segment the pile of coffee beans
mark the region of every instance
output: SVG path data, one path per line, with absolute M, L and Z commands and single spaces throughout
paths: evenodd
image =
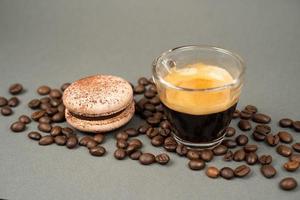
M 7 98 L 3 96 L 0 96 L 0 112 L 2 116 L 9 116 L 13 114 L 13 108 L 18 106 L 20 102 L 19 98 L 16 96 L 14 96 Z M 9 87 L 8 92 L 12 95 L 18 95 L 22 93 L 23 91 L 23 86 L 19 83 L 15 83 Z
M 279 171 L 272 164 L 274 158 L 268 154 L 259 153 L 259 144 L 264 143 L 278 153 L 276 159 L 281 157 L 286 160 L 281 169 L 291 172 L 297 171 L 300 166 L 300 142 L 295 142 L 292 134 L 284 130 L 274 134 L 268 124 L 272 121 L 271 117 L 266 114 L 259 112 L 256 106 L 248 105 L 241 111 L 236 109 L 233 115 L 233 119 L 239 120 L 237 124 L 242 133 L 236 136 L 238 131 L 232 127 L 228 127 L 226 131 L 226 137 L 220 145 L 211 149 L 199 150 L 189 149 L 185 146 L 176 142 L 172 135 L 173 130 L 172 126 L 164 114 L 163 107 L 157 94 L 157 89 L 152 80 L 145 77 L 138 78 L 137 85 L 131 84 L 134 92 L 135 98 L 136 115 L 145 121 L 138 128 L 129 128 L 118 131 L 115 135 L 116 143 L 116 148 L 113 155 L 116 160 L 125 160 L 128 156 L 131 160 L 135 160 L 144 165 L 150 165 L 154 163 L 162 165 L 167 165 L 170 161 L 169 153 L 173 153 L 188 160 L 186 165 L 192 170 L 204 170 L 207 177 L 215 179 L 220 177 L 227 180 L 231 180 L 235 178 L 240 178 L 251 175 L 251 170 L 250 166 L 259 165 L 262 176 L 269 179 L 279 175 Z M 28 107 L 32 109 L 31 117 L 22 114 L 10 127 L 13 132 L 21 132 L 26 130 L 26 125 L 32 121 L 37 123 L 37 129 L 28 133 L 28 138 L 35 141 L 42 146 L 54 144 L 72 149 L 82 146 L 87 148 L 90 155 L 98 157 L 106 155 L 106 150 L 102 145 L 105 140 L 105 135 L 101 134 L 89 135 L 79 138 L 71 128 L 59 125 L 60 123 L 65 122 L 65 106 L 63 105 L 62 98 L 63 91 L 71 84 L 65 83 L 58 89 L 54 89 L 44 85 L 37 88 L 37 94 L 41 96 L 33 99 L 28 103 Z M 143 152 L 143 142 L 137 138 L 140 134 L 148 137 L 152 146 L 164 149 L 167 153 L 161 153 L 157 155 L 149 152 Z M 14 97 L 9 100 L 0 96 L 0 104 L 2 116 L 9 112 L 10 107 L 18 105 L 19 101 L 17 97 Z M 299 133 L 300 130 L 300 122 L 286 118 L 279 120 L 279 126 L 283 128 L 291 128 Z M 287 177 L 280 180 L 279 187 L 284 190 L 292 190 L 297 187 L 297 181 L 292 177 Z M 214 156 L 221 156 L 224 162 L 239 162 L 238 166 L 234 168 L 226 166 L 219 168 L 213 165 Z M 14 84 L 9 89 L 10 93 L 14 95 L 20 94 L 23 90 L 22 84 Z M 249 135 L 252 137 L 256 144 L 250 142 Z

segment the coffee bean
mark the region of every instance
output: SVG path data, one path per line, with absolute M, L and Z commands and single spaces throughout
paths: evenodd
M 233 158 L 233 152 L 229 150 L 230 151 L 226 151 L 228 152 L 224 155 L 223 160 L 226 161 L 231 161 Z
M 69 137 L 68 138 L 66 144 L 67 148 L 72 149 L 76 147 L 78 143 L 78 138 L 75 136 L 71 136 Z M 92 147 L 93 146 L 89 147 L 92 148 Z M 88 144 L 87 145 L 88 147 Z
M 300 142 L 296 143 L 295 142 L 292 146 L 292 147 L 296 152 L 300 152 Z
M 40 100 L 42 104 L 47 103 L 48 103 L 52 100 L 48 97 L 44 97 L 40 99 Z
M 83 146 L 87 146 L 87 143 L 91 140 L 93 140 L 93 138 L 89 136 L 85 136 L 81 138 L 79 142 L 79 145 Z
M 262 165 L 261 168 L 261 173 L 267 178 L 271 178 L 275 176 L 277 172 L 275 168 L 271 165 Z
M 51 101 L 49 102 L 52 107 L 57 107 L 62 103 L 62 100 L 60 99 L 51 99 Z M 57 109 L 58 109 L 59 108 L 57 108 Z
M 41 123 L 50 123 L 48 124 L 52 123 L 52 122 L 51 118 L 47 116 L 42 116 L 44 117 L 39 118 L 38 122 Z
M 225 139 L 222 141 L 222 145 L 226 146 L 228 148 L 235 148 L 237 145 L 236 141 L 231 139 Z
M 41 103 L 40 108 L 41 109 L 46 111 L 48 109 L 52 107 L 50 103 Z
M 105 135 L 99 133 L 95 135 L 94 135 L 93 139 L 99 144 L 100 144 L 104 141 L 105 137 Z
M 136 86 L 133 88 L 134 93 L 137 94 L 141 94 L 145 91 L 145 87 L 142 85 L 140 84 Z
M 62 94 L 60 90 L 56 89 L 51 89 L 51 90 L 49 94 L 50 97 L 53 98 L 57 98 L 57 99 L 62 97 Z
M 293 140 L 293 138 L 291 134 L 287 132 L 283 131 L 279 131 L 281 132 L 278 132 L 278 135 L 281 142 L 286 143 L 291 143 Z
M 164 129 L 170 129 L 171 127 L 171 125 L 169 121 L 165 120 L 160 123 L 160 127 Z
M 242 134 L 236 137 L 236 141 L 238 145 L 243 146 L 247 144 L 248 142 L 248 137 L 246 135 Z
M 21 132 L 25 130 L 26 129 L 26 125 L 24 123 L 17 121 L 18 122 L 14 122 L 10 127 L 10 129 L 14 132 Z
M 293 127 L 295 131 L 300 132 L 300 121 L 294 121 L 293 123 Z
M 65 121 L 65 113 L 63 112 L 58 112 L 54 114 L 51 119 L 53 122 L 57 122 L 57 123 Z
M 266 134 L 254 131 L 252 134 L 253 139 L 256 141 L 264 141 L 266 138 Z
M 50 87 L 44 85 L 39 87 L 38 86 L 37 93 L 40 95 L 46 95 L 50 93 L 51 89 Z
M 20 102 L 18 98 L 17 97 L 13 97 L 8 100 L 8 104 L 7 105 L 11 107 L 15 107 L 19 105 Z
M 154 105 L 159 105 L 161 102 L 159 98 L 160 97 L 155 96 L 149 100 L 150 103 Z
M 139 162 L 144 165 L 149 165 L 155 162 L 155 156 L 153 154 L 149 153 L 142 153 L 142 154 L 139 158 Z
M 227 152 L 228 148 L 226 146 L 222 145 L 220 145 L 216 146 L 215 148 L 213 148 L 212 152 L 213 150 L 214 155 L 218 155 L 216 156 L 220 155 L 223 155 Z
M 201 159 L 207 162 L 211 161 L 212 160 L 214 156 L 212 150 L 208 149 L 206 149 L 200 152 L 202 153 L 200 155 Z
M 258 160 L 259 160 L 260 164 L 264 165 L 268 165 L 272 163 L 272 156 L 270 155 L 261 155 Z
M 242 110 L 240 113 L 240 118 L 246 120 L 248 120 L 252 118 L 253 113 L 247 110 Z
M 238 126 L 242 131 L 246 131 L 251 130 L 251 123 L 247 120 L 243 120 L 243 119 L 239 121 Z
M 61 85 L 60 89 L 63 91 L 64 91 L 72 84 L 70 83 L 65 83 Z
M 211 178 L 215 178 L 219 177 L 220 173 L 220 171 L 215 167 L 212 166 L 208 167 L 206 171 L 206 175 Z
M 268 134 L 265 138 L 266 143 L 270 146 L 276 146 L 278 144 L 280 139 L 278 135 Z
M 41 139 L 39 141 L 39 145 L 49 145 L 54 143 L 54 140 L 52 136 L 48 135 L 41 137 Z
M 257 123 L 260 123 L 265 124 L 270 123 L 271 119 L 271 117 L 267 115 L 261 113 L 257 113 L 253 115 L 252 120 Z
M 65 106 L 62 104 L 58 105 L 57 108 L 58 112 L 66 113 L 65 112 Z
M 228 127 L 226 130 L 226 137 L 231 137 L 235 135 L 236 131 L 233 127 Z
M 164 147 L 166 150 L 171 152 L 176 151 L 177 145 L 177 144 L 176 140 L 172 137 L 167 137 L 164 142 Z
M 120 139 L 118 141 L 117 139 L 116 145 L 118 148 L 122 148 L 123 149 L 127 148 L 128 144 L 126 140 Z
M 288 118 L 284 118 L 279 121 L 279 126 L 283 127 L 284 128 L 288 127 L 292 127 L 293 122 L 294 121 Z
M 248 144 L 244 146 L 244 151 L 248 153 L 251 152 L 256 152 L 258 148 L 257 145 L 253 144 Z
M 201 159 L 193 159 L 195 160 L 190 160 L 188 164 L 189 168 L 193 170 L 200 170 L 206 167 L 204 166 L 206 165 L 204 161 Z
M 245 111 L 246 110 L 254 114 L 257 113 L 258 110 L 256 106 L 250 105 L 248 105 L 245 107 Z
M 123 131 L 116 134 L 116 139 L 119 140 L 120 139 L 127 140 L 129 136 L 128 135 L 126 132 Z
M 188 151 L 187 147 L 182 144 L 178 144 L 176 148 L 176 153 L 180 156 L 185 156 L 188 152 Z
M 239 118 L 240 116 L 240 111 L 239 110 L 235 110 L 232 117 L 233 117 L 233 119 Z
M 256 125 L 256 126 L 254 131 L 265 135 L 270 133 L 271 131 L 271 127 L 265 124 L 260 124 Z
M 52 127 L 52 128 L 50 132 L 50 136 L 51 135 L 54 137 L 60 135 L 62 132 L 62 128 L 59 126 L 56 126 Z
M 12 85 L 9 87 L 9 92 L 14 95 L 20 94 L 23 90 L 23 86 L 19 83 L 16 83 Z
M 19 120 L 19 121 L 25 124 L 29 124 L 31 121 L 31 119 L 26 115 L 22 115 L 18 118 Z
M 138 84 L 146 86 L 147 85 L 150 83 L 146 77 L 142 77 L 138 79 Z
M 138 128 L 138 132 L 141 134 L 146 134 L 147 130 L 152 127 L 148 124 L 144 124 L 142 125 Z
M 300 166 L 300 163 L 296 161 L 289 161 L 285 163 L 284 162 L 283 168 L 284 166 L 285 170 L 292 172 L 297 170 Z
M 119 160 L 123 160 L 127 155 L 125 150 L 123 149 L 117 149 L 116 151 L 115 149 L 114 156 L 115 158 Z
M 129 128 L 123 131 L 125 132 L 129 135 L 127 136 L 133 137 L 138 136 L 139 132 L 135 129 L 133 128 Z
M 290 156 L 289 159 L 291 161 L 296 161 L 300 163 L 300 154 L 294 154 Z
M 47 113 L 43 110 L 39 110 L 41 111 L 37 111 L 31 114 L 31 118 L 35 121 L 37 121 Z
M 35 109 L 39 108 L 40 104 L 41 106 L 41 101 L 38 99 L 34 99 L 32 100 L 28 103 L 28 107 L 32 109 Z
M 153 116 L 153 113 L 152 112 L 148 110 L 144 110 L 142 113 L 142 118 L 145 119 L 146 119 Z
M 162 146 L 164 142 L 164 137 L 160 136 L 162 135 L 158 135 L 154 137 L 151 139 L 151 144 L 154 146 Z
M 157 126 L 160 122 L 160 119 L 159 119 L 155 117 L 148 117 L 146 121 L 148 121 L 146 122 L 153 126 Z
M 51 131 L 52 127 L 50 124 L 46 123 L 39 123 L 37 128 L 39 129 L 37 130 L 41 130 L 40 131 L 49 133 Z
M 152 79 L 148 82 L 150 82 L 151 80 L 152 84 L 151 83 L 148 89 L 152 91 L 157 92 L 157 89 L 155 84 L 153 84 L 153 79 Z
M 57 108 L 53 107 L 48 107 L 46 110 L 46 112 L 48 116 L 52 116 L 58 112 Z
M 165 138 L 165 137 L 169 137 L 171 132 L 171 130 L 170 129 L 166 129 L 159 127 L 158 129 L 159 135 L 160 135 Z
M 11 108 L 6 106 L 4 107 L 2 107 L 1 110 L 1 114 L 4 116 L 11 116 L 9 115 L 13 114 L 13 112 Z
M 138 150 L 136 151 L 132 153 L 131 153 L 129 157 L 133 160 L 138 160 L 139 158 L 142 154 L 142 152 Z
M 98 144 L 95 140 L 94 141 L 92 137 L 91 139 L 87 141 L 86 146 L 88 149 L 92 148 L 97 146 Z
M 7 105 L 8 101 L 5 97 L 0 96 L 0 107 L 6 106 Z
M 242 149 L 235 151 L 233 155 L 233 160 L 239 162 L 239 161 L 243 161 L 245 159 L 246 155 L 245 151 Z
M 34 132 L 29 132 L 28 135 L 29 138 L 33 140 L 40 140 L 41 136 L 42 137 L 40 133 L 33 131 Z
M 292 190 L 296 188 L 298 184 L 296 180 L 294 178 L 290 177 L 285 177 L 287 178 L 282 179 L 279 184 L 280 188 L 284 190 Z
M 106 153 L 106 149 L 104 147 L 100 146 L 95 146 L 97 147 L 93 147 L 89 149 L 89 153 L 93 156 L 97 156 L 98 157 L 102 156 Z
M 127 155 L 131 155 L 133 152 L 137 151 L 138 147 L 134 145 L 128 145 L 128 148 L 127 146 L 126 151 Z
M 144 145 L 143 144 L 139 139 L 130 139 L 132 140 L 128 141 L 128 145 L 131 146 L 135 146 L 137 150 L 138 149 L 140 148 Z
M 150 90 L 146 90 L 144 93 L 144 95 L 145 97 L 150 99 L 151 98 L 155 97 L 156 96 L 156 92 L 154 92 Z
M 72 131 L 74 130 L 68 127 L 64 127 L 63 129 L 62 127 L 62 133 L 69 136 L 70 135 L 72 135 L 74 131 Z
M 251 169 L 246 165 L 241 165 L 237 167 L 236 167 L 234 171 L 234 175 L 237 177 L 244 177 L 248 175 L 251 171 Z
M 55 137 L 54 140 L 57 145 L 65 145 L 67 141 L 67 137 L 64 135 L 59 135 Z
M 225 167 L 221 169 L 220 172 L 220 176 L 224 178 L 225 179 L 229 180 L 233 178 L 234 176 L 234 172 L 231 168 L 227 167 Z
M 164 112 L 164 109 L 162 105 L 161 104 L 156 106 L 156 111 L 159 112 Z M 164 119 L 166 120 L 168 118 L 165 117 Z
M 200 158 L 200 154 L 199 151 L 193 150 L 188 150 L 187 154 L 186 155 L 187 158 L 191 160 L 196 160 Z
M 291 148 L 285 145 L 279 145 L 276 149 L 277 153 L 283 156 L 288 157 L 291 155 L 292 155 L 293 151 Z
M 247 164 L 252 165 L 256 164 L 258 159 L 258 157 L 256 153 L 252 152 L 251 152 L 247 154 L 246 153 L 245 162 L 246 160 Z
M 170 157 L 165 153 L 161 153 L 163 154 L 156 155 L 155 158 L 156 162 L 162 165 L 163 165 L 167 164 L 170 160 Z

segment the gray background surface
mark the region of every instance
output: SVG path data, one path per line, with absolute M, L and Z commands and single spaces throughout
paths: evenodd
M 21 114 L 30 112 L 26 105 L 29 100 L 37 96 L 35 90 L 38 85 L 47 84 L 55 88 L 65 82 L 72 81 L 88 75 L 99 73 L 119 75 L 133 82 L 141 75 L 150 76 L 150 66 L 153 59 L 163 51 L 177 46 L 189 44 L 208 44 L 220 46 L 240 53 L 247 62 L 247 79 L 239 105 L 255 104 L 264 112 L 273 116 L 272 128 L 275 133 L 281 129 L 276 125 L 280 118 L 285 116 L 300 120 L 300 55 L 300 0 L 277 0 L 225 1 L 207 0 L 165 1 L 157 0 L 145 1 L 137 0 L 83 1 L 79 0 L 69 1 L 6 1 L 0 0 L 0 95 L 9 97 L 7 89 L 11 83 L 21 82 L 28 91 L 20 96 L 22 104 L 15 109 L 15 114 L 9 117 L 0 116 L 0 198 L 15 199 L 234 199 L 299 199 L 300 189 L 290 192 L 285 192 L 278 189 L 278 181 L 291 173 L 282 172 L 281 165 L 286 159 L 276 156 L 274 149 L 267 148 L 265 144 L 261 144 L 260 154 L 266 152 L 275 156 L 274 165 L 280 173 L 274 178 L 269 180 L 261 176 L 258 165 L 253 167 L 253 172 L 248 178 L 229 181 L 223 179 L 213 180 L 206 177 L 203 171 L 192 171 L 187 168 L 187 160 L 171 154 L 172 163 L 163 167 L 157 165 L 142 166 L 133 160 L 117 161 L 111 157 L 115 148 L 112 133 L 108 136 L 104 145 L 108 151 L 107 155 L 101 158 L 91 157 L 85 148 L 71 150 L 54 145 L 47 147 L 42 147 L 27 139 L 26 132 L 34 129 L 36 124 L 32 123 L 25 133 L 15 134 L 10 132 L 9 125 Z M 163 149 L 151 147 L 148 138 L 141 137 L 145 143 L 143 150 L 155 153 L 162 152 Z M 216 157 L 211 164 L 218 166 L 236 166 L 240 163 L 226 163 Z M 138 126 L 139 120 L 135 118 L 127 126 Z M 300 171 L 293 173 L 300 184 Z M 296 140 L 300 142 L 300 134 L 293 132 Z

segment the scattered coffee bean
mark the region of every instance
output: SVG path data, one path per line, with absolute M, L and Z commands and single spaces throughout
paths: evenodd
M 221 169 L 220 172 L 220 176 L 224 178 L 225 179 L 229 180 L 233 178 L 235 174 L 234 175 L 234 171 L 230 168 L 228 167 L 225 167 Z
M 300 121 L 294 121 L 293 123 L 293 127 L 295 131 L 300 132 Z
M 173 152 L 171 151 L 176 151 L 177 145 L 177 144 L 176 140 L 172 137 L 167 137 L 164 142 L 164 148 L 168 151 Z
M 74 131 L 72 131 L 74 130 L 68 127 L 64 127 L 63 129 L 62 127 L 62 133 L 66 135 L 72 135 Z
M 95 140 L 94 141 L 92 137 L 91 139 L 87 141 L 86 146 L 88 149 L 92 148 L 97 146 L 98 144 Z
M 50 93 L 49 94 L 50 97 L 53 98 L 57 98 L 57 99 L 62 97 L 62 92 L 60 90 L 56 89 L 51 89 Z
M 300 163 L 296 161 L 289 161 L 285 163 L 284 162 L 283 168 L 284 166 L 285 170 L 292 172 L 297 170 L 300 166 Z
M 243 120 L 243 119 L 239 121 L 238 126 L 242 131 L 246 131 L 251 130 L 251 123 L 247 120 Z
M 52 121 L 57 123 L 65 121 L 65 113 L 63 112 L 58 112 L 54 114 L 51 119 Z
M 150 90 L 146 90 L 144 93 L 144 95 L 145 97 L 150 99 L 156 96 L 156 92 L 154 92 Z
M 28 135 L 29 138 L 33 140 L 40 140 L 41 136 L 42 137 L 40 133 L 33 131 L 34 132 L 29 132 Z
M 146 123 L 146 124 L 141 125 L 138 129 L 138 132 L 141 134 L 146 134 L 147 130 L 152 127 L 150 125 Z
M 150 103 L 154 105 L 159 105 L 161 103 L 159 97 L 155 96 L 149 100 Z
M 59 135 L 55 137 L 54 136 L 54 140 L 57 145 L 65 145 L 67 141 L 67 137 L 64 135 Z
M 266 143 L 270 146 L 276 146 L 278 144 L 280 139 L 278 135 L 268 134 L 265 138 Z
M 237 145 L 236 141 L 232 139 L 224 139 L 222 142 L 222 144 L 228 148 L 235 148 Z
M 271 165 L 262 165 L 261 168 L 261 173 L 267 178 L 271 178 L 275 176 L 277 172 L 275 168 Z
M 39 118 L 38 122 L 41 123 L 50 123 L 48 124 L 52 123 L 52 122 L 51 118 L 47 116 L 42 116 L 44 117 Z
M 287 132 L 283 131 L 279 131 L 281 132 L 278 132 L 278 135 L 281 142 L 286 143 L 291 143 L 293 140 L 293 138 L 291 134 Z
M 52 128 L 50 132 L 50 135 L 54 137 L 60 135 L 62 132 L 62 128 L 59 126 L 56 126 L 52 127 Z
M 91 140 L 93 140 L 93 138 L 89 136 L 85 136 L 81 138 L 79 142 L 79 145 L 83 146 L 87 146 L 87 143 Z
M 260 164 L 264 165 L 268 165 L 272 163 L 272 156 L 270 155 L 261 155 L 258 159 L 260 163 Z
M 190 160 L 188 164 L 189 168 L 193 170 L 200 170 L 206 167 L 204 166 L 206 165 L 204 161 L 201 159 L 192 159 L 194 160 Z
M 209 167 L 208 167 L 206 171 L 206 175 L 211 178 L 218 178 L 220 174 L 220 170 L 219 172 L 218 168 L 211 166 Z
M 289 158 L 290 161 L 296 161 L 300 163 L 300 154 L 292 154 Z
M 271 119 L 272 118 L 267 115 L 260 113 L 256 113 L 255 115 L 254 113 L 252 120 L 257 123 L 260 123 L 265 124 L 270 123 Z
M 233 152 L 229 150 L 230 151 L 226 151 L 228 152 L 224 155 L 223 160 L 226 161 L 231 161 L 233 158 Z
M 48 135 L 41 137 L 41 139 L 39 141 L 39 145 L 49 145 L 54 143 L 54 140 L 52 136 Z
M 0 107 L 6 106 L 8 104 L 8 100 L 4 97 L 0 96 Z
M 34 99 L 32 100 L 28 103 L 28 107 L 32 109 L 35 109 L 39 108 L 40 104 L 41 106 L 41 101 L 38 99 Z
M 215 148 L 213 148 L 212 152 L 213 150 L 214 155 L 218 155 L 216 156 L 221 155 L 227 154 L 226 153 L 228 149 L 226 146 L 222 145 L 220 145 L 216 146 Z
M 180 156 L 185 156 L 188 152 L 188 150 L 186 146 L 181 144 L 178 144 L 176 148 L 176 153 Z
M 31 119 L 26 115 L 22 115 L 18 118 L 19 120 L 19 121 L 25 124 L 29 124 L 31 121 Z
M 246 110 L 254 114 L 257 113 L 258 110 L 256 106 L 250 105 L 248 105 L 245 107 L 245 111 Z
M 37 121 L 47 113 L 43 110 L 39 110 L 41 111 L 37 111 L 33 113 L 32 112 L 31 118 L 35 121 Z
M 290 157 L 288 156 L 292 155 L 293 151 L 291 148 L 285 145 L 279 145 L 276 149 L 277 153 L 285 157 Z
M 149 128 L 146 133 L 146 135 L 150 138 L 152 138 L 158 135 L 159 134 L 159 130 L 156 128 Z
M 122 131 L 123 132 L 118 132 L 116 135 L 116 139 L 118 140 L 122 139 L 123 140 L 127 140 L 129 136 L 128 135 L 126 132 Z
M 269 134 L 271 131 L 271 127 L 265 124 L 258 124 L 255 128 L 255 130 L 254 131 L 264 135 Z
M 89 149 L 89 152 L 91 155 L 99 157 L 102 156 L 106 153 L 106 149 L 104 147 L 100 146 L 95 146 L 97 147 L 93 147 Z
M 187 154 L 186 155 L 187 158 L 191 160 L 196 160 L 200 158 L 200 154 L 199 151 L 193 150 L 188 150 Z
M 256 152 L 258 148 L 257 145 L 253 144 L 248 144 L 244 146 L 244 151 L 248 153 L 252 152 Z
M 11 85 L 9 88 L 9 92 L 14 95 L 20 94 L 23 90 L 23 86 L 19 83 L 18 83 Z
M 66 144 L 67 148 L 72 149 L 76 147 L 78 143 L 78 138 L 75 136 L 71 136 L 69 137 L 68 138 Z M 89 147 L 92 148 L 92 147 L 93 146 Z
M 44 85 L 39 87 L 38 86 L 37 93 L 40 95 L 46 95 L 50 93 L 51 89 L 50 87 Z
M 149 153 L 142 153 L 142 154 L 139 158 L 139 162 L 144 165 L 149 165 L 155 162 L 155 156 L 153 154 Z
M 169 137 L 171 132 L 171 130 L 170 129 L 166 129 L 159 127 L 158 129 L 159 135 L 163 136 L 165 139 L 165 137 Z
M 116 151 L 115 149 L 114 156 L 115 158 L 119 160 L 123 160 L 127 155 L 125 150 L 123 149 L 117 149 Z
M 42 131 L 43 132 L 49 133 L 50 132 L 52 128 L 51 124 L 47 123 L 39 123 L 38 126 L 38 130 Z
M 128 148 L 127 146 L 126 151 L 127 155 L 130 155 L 134 152 L 138 150 L 137 146 L 133 145 L 128 145 Z
M 284 128 L 288 127 L 292 127 L 293 122 L 294 121 L 288 118 L 284 118 L 279 121 L 279 126 L 283 127 Z
M 252 118 L 253 113 L 247 110 L 242 110 L 240 113 L 240 118 L 243 119 L 248 120 Z
M 48 97 L 44 97 L 40 99 L 40 100 L 42 104 L 47 103 L 48 103 L 52 100 Z
M 239 161 L 243 161 L 245 159 L 246 155 L 245 151 L 242 149 L 238 149 L 240 150 L 235 151 L 233 155 L 233 160 L 239 162 Z
M 93 138 L 98 144 L 100 144 L 104 141 L 105 137 L 105 135 L 98 133 L 99 134 L 95 134 Z
M 8 100 L 8 104 L 7 105 L 11 107 L 15 107 L 19 105 L 20 102 L 18 98 L 17 97 L 13 97 Z
M 236 167 L 234 171 L 234 175 L 237 177 L 244 177 L 248 175 L 251 171 L 251 169 L 246 165 L 241 165 L 237 167 Z
M 61 85 L 60 89 L 63 91 L 64 91 L 72 84 L 70 83 L 65 83 Z
M 290 177 L 285 177 L 287 178 L 282 179 L 279 184 L 280 188 L 284 190 L 292 190 L 296 188 L 298 184 L 296 180 L 294 178 Z
M 233 127 L 228 127 L 226 130 L 226 137 L 231 137 L 235 135 L 236 131 Z
M 233 119 L 239 118 L 240 116 L 240 111 L 239 110 L 235 110 L 232 117 L 233 117 Z
M 255 152 L 251 152 L 247 154 L 246 153 L 245 161 L 246 161 L 248 165 L 253 165 L 257 163 L 258 157 L 256 153 Z
M 143 145 L 143 144 L 139 139 L 133 138 L 135 139 L 130 139 L 132 140 L 128 141 L 128 145 L 131 146 L 137 147 L 135 148 L 138 149 L 142 147 Z
M 212 160 L 214 156 L 212 150 L 208 149 L 203 149 L 205 150 L 201 151 L 200 158 L 201 156 L 201 159 L 207 162 L 211 161 Z
M 142 85 L 140 84 L 136 86 L 133 88 L 134 93 L 137 94 L 141 94 L 145 91 L 145 87 Z
M 118 148 L 122 148 L 123 149 L 127 148 L 128 144 L 126 140 L 120 139 L 118 141 L 117 139 L 116 145 Z
M 142 154 L 142 152 L 138 150 L 134 152 L 129 155 L 129 157 L 133 160 L 138 160 L 139 158 Z
M 154 146 L 162 146 L 164 142 L 164 137 L 160 136 L 162 135 L 158 135 L 154 137 L 151 139 L 151 144 Z
M 236 137 L 236 143 L 241 146 L 243 146 L 247 144 L 248 142 L 248 137 L 246 135 L 242 134 Z
M 136 129 L 132 128 L 129 128 L 123 131 L 125 132 L 129 135 L 127 136 L 133 137 L 137 136 L 139 133 Z
M 170 160 L 170 157 L 165 153 L 161 153 L 163 154 L 156 155 L 155 158 L 156 162 L 162 165 L 163 165 L 167 164 Z
M 292 146 L 292 147 L 296 152 L 300 152 L 300 142 L 296 143 L 295 142 Z
M 21 132 L 25 130 L 26 129 L 26 125 L 24 123 L 17 121 L 18 122 L 14 122 L 10 127 L 10 129 L 14 132 Z
M 147 121 L 146 119 L 147 123 L 148 123 L 153 126 L 157 126 L 160 122 L 160 119 L 159 119 L 155 117 L 149 117 L 148 119 L 147 117 Z
M 13 112 L 11 108 L 6 106 L 4 107 L 2 107 L 1 110 L 1 114 L 4 116 L 9 116 L 13 114 Z

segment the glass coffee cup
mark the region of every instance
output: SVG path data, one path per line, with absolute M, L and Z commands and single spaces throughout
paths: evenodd
M 156 85 L 160 99 L 164 107 L 165 113 L 172 126 L 172 133 L 177 142 L 185 145 L 190 148 L 211 148 L 221 143 L 226 133 L 226 129 L 229 125 L 238 102 L 244 81 L 245 65 L 243 59 L 237 54 L 221 48 L 210 46 L 199 45 L 197 46 L 184 46 L 175 48 L 162 53 L 153 63 L 153 80 Z

